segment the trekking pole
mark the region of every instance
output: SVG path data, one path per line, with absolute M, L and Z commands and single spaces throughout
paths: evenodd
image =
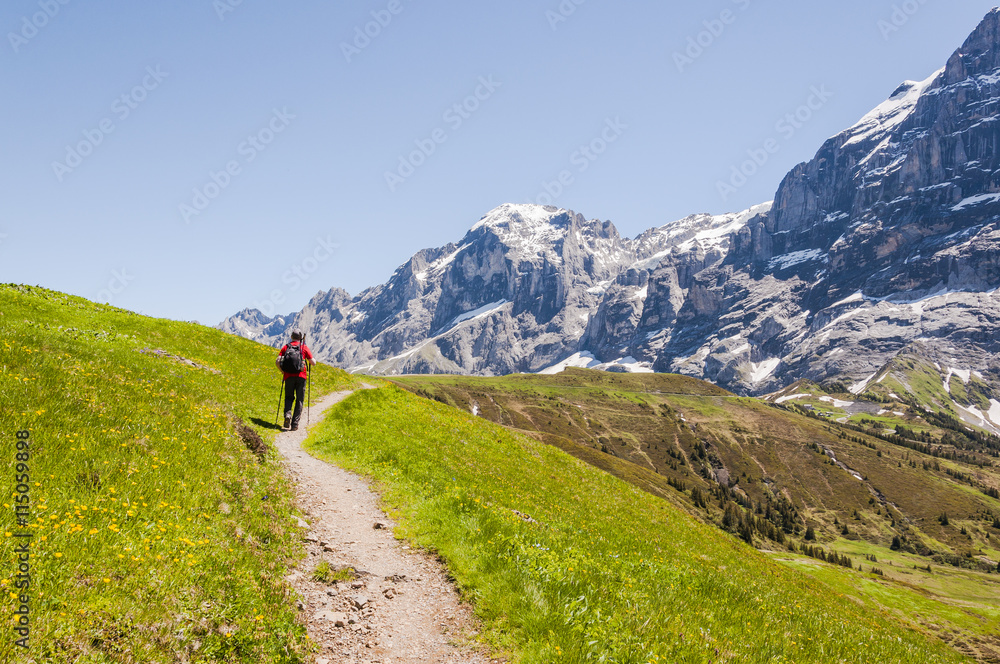
M 282 379 L 279 391 L 278 409 L 277 409 L 275 421 L 275 425 L 277 425 L 281 412 L 284 383 L 284 380 Z
M 308 392 L 307 405 L 307 427 L 311 424 L 311 364 L 307 361 L 307 388 Z

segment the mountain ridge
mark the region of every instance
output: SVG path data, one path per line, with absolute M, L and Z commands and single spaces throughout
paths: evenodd
M 994 381 L 1000 329 L 1000 264 L 995 250 L 1000 239 L 1000 163 L 993 148 L 1000 140 L 1000 11 L 992 10 L 943 68 L 921 82 L 907 81 L 854 125 L 825 141 L 814 158 L 793 168 L 782 181 L 773 201 L 730 215 L 693 215 L 624 239 L 613 225 L 560 208 L 504 204 L 481 218 L 459 243 L 418 252 L 385 282 L 354 297 L 339 289 L 318 294 L 302 311 L 273 319 L 248 309 L 222 322 L 221 329 L 276 345 L 293 325 L 306 330 L 320 357 L 355 370 L 379 374 L 424 373 L 501 374 L 542 371 L 568 361 L 615 370 L 675 372 L 707 379 L 739 393 L 762 394 L 800 380 L 863 379 L 917 340 L 940 353 L 953 352 Z

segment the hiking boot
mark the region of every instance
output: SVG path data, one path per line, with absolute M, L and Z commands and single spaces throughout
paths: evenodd
M 291 427 L 291 417 L 289 416 L 284 417 L 283 430 L 289 430 Z
M 296 431 L 298 430 L 298 426 L 297 425 L 293 425 L 291 428 L 291 431 Z

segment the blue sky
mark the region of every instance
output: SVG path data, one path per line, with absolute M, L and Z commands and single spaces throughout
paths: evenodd
M 0 281 L 37 284 L 153 315 L 213 324 L 249 305 L 283 313 L 298 310 L 315 293 L 337 285 L 354 294 L 385 279 L 418 249 L 457 241 L 486 212 L 504 202 L 547 202 L 614 223 L 628 237 L 696 212 L 733 212 L 772 198 L 783 174 L 890 95 L 902 80 L 925 78 L 943 65 L 994 4 L 970 0 L 848 0 L 835 3 L 747 0 L 670 3 L 648 1 L 562 0 L 448 3 L 438 0 L 369 0 L 348 3 L 217 0 L 146 1 L 8 0 L 0 9 L 3 144 L 0 164 Z M 721 195 L 718 184 L 770 138 L 780 147 L 745 184 Z M 782 121 L 809 101 L 814 104 L 803 122 Z

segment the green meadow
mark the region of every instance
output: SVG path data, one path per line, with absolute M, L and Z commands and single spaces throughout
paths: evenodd
M 373 478 L 382 491 L 386 507 L 402 522 L 398 534 L 440 555 L 483 621 L 485 641 L 520 662 L 964 662 L 954 650 L 907 625 L 889 608 L 863 606 L 836 587 L 777 563 L 739 540 L 701 523 L 674 506 L 537 440 L 394 387 L 359 392 L 335 407 L 306 444 L 312 453 Z
M 283 576 L 303 551 L 292 503 L 293 494 L 276 454 L 237 429 L 241 422 L 270 442 L 280 377 L 273 365 L 274 350 L 199 325 L 152 319 L 43 289 L 5 285 L 0 288 L 0 435 L 4 439 L 0 486 L 5 486 L 0 534 L 0 581 L 5 628 L 0 643 L 0 662 L 308 662 L 310 646 Z M 12 505 L 17 497 L 15 436 L 18 431 L 30 432 L 27 492 L 31 505 L 25 525 L 16 522 Z M 355 384 L 341 371 L 318 365 L 314 372 L 313 396 Z M 13 628 L 22 593 L 29 597 L 29 649 L 16 646 Z M 18 590 L 16 548 L 30 534 L 30 587 Z

